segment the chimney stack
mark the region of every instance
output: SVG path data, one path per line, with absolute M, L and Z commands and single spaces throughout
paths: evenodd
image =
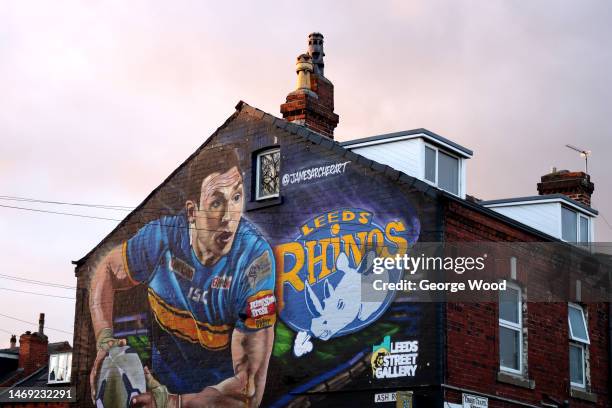
M 339 116 L 334 113 L 334 106 L 333 85 L 324 75 L 324 66 L 323 35 L 319 33 L 310 33 L 308 41 L 308 53 L 297 56 L 296 71 L 298 77 L 296 89 L 287 95 L 286 103 L 282 104 L 280 109 L 284 119 L 297 124 L 305 126 L 328 137 L 333 138 L 333 133 L 339 121 Z
M 11 335 L 10 340 L 10 347 L 11 349 L 16 347 L 16 341 L 17 343 L 16 336 L 17 335 Z
M 48 363 L 48 337 L 43 333 L 44 325 L 44 313 L 41 313 L 39 319 L 39 331 L 34 333 L 27 331 L 19 337 L 19 341 L 20 345 L 19 350 L 19 358 L 18 367 L 23 370 L 23 375 L 26 376 Z
M 594 190 L 594 185 L 590 180 L 590 175 L 581 171 L 575 172 L 571 172 L 567 170 L 562 170 L 558 171 L 554 167 L 552 172 L 541 177 L 541 182 L 537 184 L 538 191 L 540 195 L 559 194 L 565 195 L 574 200 L 582 203 L 590 207 L 591 205 L 591 197 Z
M 42 335 L 44 334 L 44 327 L 45 315 L 44 313 L 40 313 L 39 318 L 39 328 L 38 333 Z

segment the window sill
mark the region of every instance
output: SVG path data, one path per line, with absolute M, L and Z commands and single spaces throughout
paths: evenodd
M 525 378 L 518 374 L 514 374 L 506 372 L 501 371 L 497 373 L 497 381 L 500 382 L 528 389 L 535 389 L 535 380 L 530 380 L 532 379 Z
M 584 389 L 575 388 L 576 387 L 570 387 L 570 394 L 572 398 L 574 398 L 594 403 L 598 402 L 597 401 L 597 395 L 593 393 L 589 392 Z
M 283 202 L 282 196 L 278 196 L 280 197 L 275 197 L 258 201 L 250 201 L 246 203 L 245 207 L 245 211 L 249 211 L 258 210 L 264 208 L 273 207 L 271 206 L 281 205 Z

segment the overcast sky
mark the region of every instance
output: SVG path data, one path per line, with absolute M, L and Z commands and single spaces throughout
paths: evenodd
M 295 84 L 294 58 L 306 50 L 307 34 L 316 30 L 325 34 L 325 74 L 335 84 L 338 140 L 424 127 L 475 151 L 468 165 L 468 193 L 487 200 L 537 194 L 536 183 L 552 167 L 582 170 L 585 162 L 563 145 L 570 143 L 593 151 L 589 169 L 595 184 L 593 205 L 612 223 L 611 149 L 612 139 L 612 1 L 447 1 L 207 2 L 197 1 L 33 2 L 20 0 L 0 2 L 0 196 L 15 196 L 69 202 L 135 206 L 232 114 L 239 99 L 279 117 L 279 106 Z M 29 212 L 0 207 L 1 274 L 71 285 L 76 283 L 72 261 L 80 258 L 112 230 L 116 222 Z M 48 326 L 72 332 L 74 303 L 70 300 L 0 290 L 0 312 L 33 322 L 45 311 Z M 13 205 L 121 219 L 127 213 L 0 200 L 0 205 Z M 72 297 L 75 291 L 18 283 L 0 277 L 0 287 Z M 37 327 L 0 317 L 0 347 L 8 345 L 9 332 L 19 334 Z M 612 230 L 600 215 L 596 225 L 597 240 L 612 241 Z M 51 341 L 72 340 L 70 335 L 48 330 Z

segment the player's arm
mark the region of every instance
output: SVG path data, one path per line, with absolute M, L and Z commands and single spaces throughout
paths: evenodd
M 103 328 L 112 328 L 112 316 L 114 295 L 114 291 L 128 289 L 138 284 L 130 279 L 124 263 L 123 249 L 123 245 L 117 245 L 99 262 L 94 271 L 91 280 L 89 299 L 89 305 L 94 331 L 97 335 Z
M 238 329 L 234 329 L 232 337 L 232 357 L 235 375 L 214 386 L 205 388 L 201 393 L 182 396 L 182 406 L 186 408 L 198 408 L 218 405 L 215 404 L 223 404 L 223 406 L 257 407 L 261 401 L 265 387 L 269 360 L 272 350 L 274 339 L 274 328 L 270 327 L 254 332 L 244 332 Z
M 117 245 L 95 267 L 91 280 L 89 296 L 89 307 L 96 339 L 97 353 L 90 376 L 90 382 L 92 398 L 95 398 L 96 380 L 100 366 L 109 349 L 114 346 L 125 345 L 125 340 L 114 339 L 112 331 L 112 317 L 115 291 L 127 289 L 138 284 L 130 279 L 124 262 L 123 251 L 123 245 Z
M 260 404 L 265 387 L 269 359 L 271 354 L 274 338 L 274 328 L 271 327 L 254 332 L 244 332 L 234 328 L 231 345 L 233 365 L 235 374 L 216 385 L 207 387 L 198 393 L 181 395 L 169 394 L 164 386 L 155 380 L 145 367 L 149 392 L 134 397 L 131 402 L 131 407 L 164 408 L 211 408 L 218 407 L 233 408 L 256 407 Z

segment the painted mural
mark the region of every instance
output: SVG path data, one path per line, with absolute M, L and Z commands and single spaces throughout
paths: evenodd
M 95 337 L 96 352 L 89 373 L 91 403 L 99 408 L 132 406 L 169 407 L 299 406 L 307 400 L 322 406 L 320 391 L 345 391 L 368 388 L 383 389 L 431 381 L 435 376 L 435 345 L 426 342 L 435 336 L 435 324 L 423 325 L 423 319 L 435 319 L 433 305 L 417 305 L 390 292 L 373 297 L 366 294 L 372 275 L 372 258 L 405 254 L 421 237 L 424 225 L 413 203 L 398 193 L 391 207 L 388 200 L 374 200 L 360 186 L 364 179 L 350 161 L 331 161 L 314 153 L 299 162 L 278 160 L 268 177 L 276 178 L 285 197 L 282 205 L 259 211 L 246 212 L 255 178 L 252 150 L 248 145 L 235 144 L 200 152 L 167 185 L 165 206 L 143 210 L 144 218 L 123 241 L 112 244 L 92 267 L 89 284 L 89 310 Z M 403 278 L 403 270 L 385 270 L 383 280 L 396 282 Z

